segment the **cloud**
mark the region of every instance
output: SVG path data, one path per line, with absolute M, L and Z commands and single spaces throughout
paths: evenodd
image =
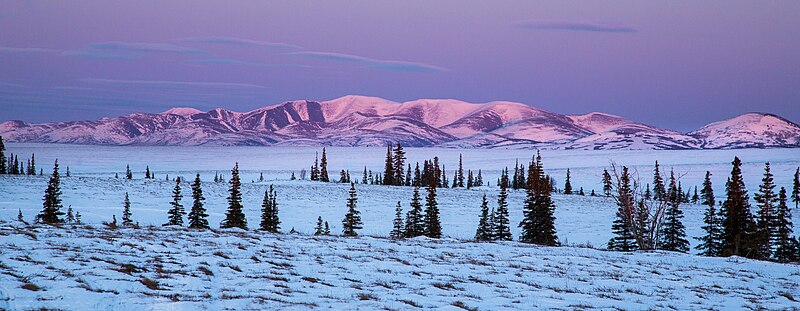
M 448 71 L 448 69 L 427 64 L 421 63 L 403 61 L 381 60 L 354 55 L 329 52 L 323 52 L 306 51 L 289 53 L 287 55 L 307 58 L 328 61 L 362 64 L 366 65 L 370 67 L 382 70 L 397 72 L 408 72 L 431 73 Z
M 208 36 L 204 37 L 194 37 L 179 39 L 179 41 L 224 45 L 242 46 L 261 47 L 274 48 L 291 49 L 300 49 L 301 47 L 292 44 L 277 42 L 260 41 L 240 38 L 219 36 Z
M 213 65 L 241 65 L 245 66 L 268 67 L 285 67 L 308 68 L 314 68 L 307 65 L 298 64 L 294 64 L 270 63 L 258 63 L 234 59 L 218 58 L 212 59 L 194 59 L 187 61 L 194 64 Z
M 115 41 L 113 42 L 107 42 L 93 43 L 79 50 L 71 50 L 63 52 L 62 55 L 73 56 L 94 59 L 101 59 L 124 60 L 138 59 L 149 55 L 162 54 L 177 54 L 206 55 L 210 53 L 202 50 L 165 43 L 120 42 Z
M 22 54 L 45 53 L 51 53 L 58 52 L 57 50 L 42 48 L 29 48 L 9 47 L 0 47 L 0 53 L 7 53 Z
M 619 24 L 567 21 L 532 20 L 518 23 L 515 25 L 523 29 L 543 30 L 555 30 L 572 31 L 595 32 L 629 33 L 636 32 L 637 30 L 630 26 Z
M 206 88 L 229 89 L 263 89 L 266 87 L 258 85 L 241 83 L 213 82 L 196 82 L 174 81 L 144 80 L 120 80 L 93 78 L 86 78 L 79 81 L 91 84 L 113 86 L 118 86 L 127 87 L 134 86 L 158 88 L 164 89 L 193 88 Z

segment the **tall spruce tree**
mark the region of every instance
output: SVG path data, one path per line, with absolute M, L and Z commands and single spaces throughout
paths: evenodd
M 181 203 L 182 196 L 181 191 L 181 187 L 180 185 L 181 181 L 180 177 L 176 177 L 176 184 L 173 190 L 172 202 L 170 203 L 171 207 L 168 211 L 168 222 L 163 225 L 166 226 L 183 226 L 183 217 L 186 213 L 182 204 Z
M 527 195 L 523 209 L 523 220 L 518 224 L 521 229 L 520 241 L 524 243 L 530 243 L 551 246 L 558 246 L 559 244 L 554 223 L 555 219 L 554 213 L 555 205 L 551 198 L 551 192 L 548 184 L 544 179 L 543 167 L 538 163 L 532 162 L 529 166 L 527 190 Z M 565 185 L 565 194 L 567 188 Z
M 707 208 L 704 214 L 704 224 L 702 228 L 705 233 L 703 236 L 695 238 L 701 242 L 695 248 L 701 251 L 700 255 L 707 256 L 720 256 L 722 247 L 721 238 L 722 229 L 721 216 L 712 203 Z
M 132 226 L 134 224 L 132 218 L 131 219 L 132 214 L 130 209 L 131 205 L 128 192 L 126 192 L 124 198 L 123 204 L 122 221 L 122 225 L 126 227 Z M 74 218 L 72 214 L 71 206 L 68 210 L 68 221 L 71 222 L 73 221 L 69 221 L 70 218 Z
M 270 187 L 265 191 L 263 200 L 262 205 L 262 212 L 261 216 L 260 229 L 272 233 L 280 233 L 280 222 L 278 214 L 277 199 L 277 194 L 272 184 Z
M 570 172 L 569 167 L 567 170 L 565 183 L 563 193 L 566 194 L 573 194 L 572 187 L 570 179 Z
M 425 234 L 425 222 L 423 217 L 423 213 L 421 199 L 419 192 L 419 187 L 414 187 L 409 211 L 407 213 L 406 218 L 406 222 L 404 231 L 405 233 L 405 237 L 411 238 L 423 235 Z
M 403 238 L 405 234 L 403 226 L 404 226 L 404 222 L 402 214 L 402 209 L 400 201 L 398 201 L 396 206 L 395 213 L 395 217 L 393 221 L 393 228 L 390 234 L 390 238 L 396 239 Z
M 30 166 L 29 170 L 28 175 L 36 175 L 35 155 L 36 154 L 32 154 L 30 161 Z
M 392 145 L 388 144 L 383 177 L 383 185 L 394 185 L 394 159 L 392 151 Z
M 603 191 L 603 192 L 607 197 L 611 196 L 613 188 L 612 183 L 611 176 L 607 170 L 608 169 L 604 169 L 602 177 Z
M 481 207 L 481 215 L 480 215 L 478 227 L 476 231 L 475 238 L 478 241 L 488 241 L 492 240 L 493 236 L 493 230 L 492 226 L 489 222 L 489 211 L 487 198 L 485 193 L 482 198 Z
M 56 158 L 54 165 L 53 172 L 47 186 L 43 200 L 43 209 L 36 217 L 36 221 L 47 224 L 54 224 L 63 223 L 64 221 L 61 217 L 65 213 L 61 211 L 62 205 L 61 195 L 62 193 L 60 186 L 60 176 L 58 170 L 58 161 Z
M 509 241 L 513 240 L 510 230 L 510 224 L 508 207 L 507 198 L 508 194 L 507 193 L 506 186 L 501 185 L 500 191 L 498 197 L 498 207 L 496 210 L 494 222 L 495 227 L 494 231 L 495 237 L 498 240 Z
M 775 207 L 776 195 L 774 190 L 776 186 L 771 171 L 769 161 L 765 165 L 764 177 L 758 191 L 754 196 L 754 199 L 757 203 L 757 237 L 759 249 L 762 256 L 769 258 L 774 250 L 775 242 L 777 238 L 777 225 L 775 215 Z
M 403 186 L 405 183 L 404 175 L 405 162 L 406 158 L 402 146 L 398 143 L 394 149 L 393 166 L 393 184 L 396 186 Z
M 229 191 L 229 195 L 227 199 L 228 203 L 228 207 L 226 213 L 226 218 L 221 222 L 220 227 L 223 228 L 239 228 L 247 231 L 247 223 L 245 215 L 243 212 L 241 188 L 241 183 L 239 175 L 239 171 L 238 162 L 236 162 L 231 174 L 231 178 L 229 182 L 230 186 Z
M 189 228 L 198 229 L 209 229 L 209 224 L 207 218 L 209 216 L 204 206 L 205 199 L 203 194 L 200 176 L 198 172 L 194 181 L 191 185 L 193 202 L 189 214 L 188 213 Z
M 427 188 L 427 193 L 425 205 L 425 214 L 424 218 L 425 222 L 425 235 L 431 238 L 441 238 L 442 234 L 441 222 L 440 221 L 436 190 L 436 184 L 433 178 L 434 174 L 431 174 L 431 179 Z
M 793 181 L 792 200 L 795 204 L 795 208 L 798 208 L 800 205 L 800 168 L 797 168 L 794 175 Z
M 667 198 L 666 187 L 660 172 L 660 167 L 657 160 L 655 163 L 653 182 L 653 199 L 660 201 L 665 201 Z
M 459 154 L 459 164 L 456 177 L 457 179 L 457 186 L 462 188 L 465 187 L 465 177 L 463 167 L 463 158 L 461 154 Z
M 330 181 L 327 168 L 327 162 L 326 149 L 327 148 L 323 147 L 319 170 L 320 170 L 319 175 L 319 177 L 320 181 L 325 182 L 330 182 Z
M 615 219 L 612 225 L 612 231 L 614 236 L 608 243 L 608 250 L 625 251 L 630 251 L 638 249 L 636 239 L 632 230 L 632 226 L 634 198 L 633 191 L 631 187 L 629 171 L 627 167 L 623 166 L 622 172 L 618 183 L 616 201 L 618 208 Z
M 742 177 L 741 166 L 742 162 L 737 156 L 732 163 L 731 175 L 726 185 L 726 199 L 723 203 L 721 211 L 723 228 L 722 235 L 722 256 L 741 256 L 751 258 L 761 258 L 755 237 L 756 231 L 756 224 L 750 211 L 750 204 L 746 188 Z
M 7 159 L 5 153 L 5 147 L 4 143 L 3 138 L 4 137 L 0 136 L 0 174 L 7 174 L 8 172 Z
M 347 206 L 348 210 L 342 222 L 343 226 L 343 236 L 357 236 L 357 230 L 361 230 L 363 224 L 361 220 L 360 213 L 357 209 L 357 194 L 353 183 L 351 183 L 351 187 L 349 191 L 349 196 L 347 202 Z
M 776 230 L 774 260 L 781 262 L 785 262 L 796 261 L 798 258 L 797 240 L 792 237 L 793 231 L 792 215 L 787 203 L 787 190 L 782 186 L 778 195 L 778 203 L 776 208 L 775 221 Z
M 685 227 L 682 222 L 683 213 L 680 207 L 680 193 L 676 186 L 675 172 L 671 170 L 669 186 L 667 194 L 667 202 L 668 206 L 665 212 L 664 220 L 659 233 L 659 238 L 657 247 L 662 250 L 682 252 L 688 252 L 689 244 L 686 238 Z
M 318 153 L 315 153 L 315 160 L 310 170 L 310 180 L 314 181 L 318 181 L 319 179 L 319 162 Z

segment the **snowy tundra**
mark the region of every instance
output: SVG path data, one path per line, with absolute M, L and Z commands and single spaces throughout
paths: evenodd
M 7 149 L 25 159 L 33 152 L 46 176 L 0 176 L 0 309 L 210 309 L 425 309 L 436 308 L 521 309 L 554 308 L 689 309 L 800 308 L 800 266 L 731 258 L 711 258 L 664 252 L 615 253 L 604 251 L 616 207 L 610 198 L 587 196 L 592 190 L 601 193 L 600 174 L 611 161 L 634 168 L 642 182 L 651 181 L 653 161 L 658 160 L 664 170 L 674 169 L 686 190 L 699 186 L 706 170 L 711 170 L 718 201 L 723 199 L 724 185 L 734 155 L 742 158 L 745 181 L 751 194 L 757 189 L 765 162 L 770 161 L 777 185 L 789 188 L 793 172 L 800 164 L 799 149 L 644 151 L 543 151 L 545 169 L 562 187 L 566 169 L 570 167 L 573 188 L 583 188 L 587 195 L 555 195 L 557 232 L 563 248 L 536 247 L 519 243 L 474 243 L 466 241 L 474 236 L 483 193 L 496 200 L 499 169 L 529 162 L 532 150 L 471 150 L 407 148 L 410 163 L 439 156 L 451 181 L 461 153 L 465 169 L 480 170 L 492 185 L 470 189 L 439 189 L 438 195 L 444 239 L 386 240 L 398 200 L 406 210 L 412 193 L 409 187 L 356 185 L 364 226 L 360 238 L 310 237 L 318 216 L 329 222 L 334 235 L 340 232 L 349 185 L 288 179 L 293 171 L 299 179 L 301 170 L 310 167 L 319 148 L 275 147 L 130 147 L 35 144 L 8 144 Z M 210 224 L 216 228 L 224 216 L 227 184 L 212 182 L 215 172 L 228 177 L 236 160 L 242 170 L 244 206 L 251 229 L 257 227 L 263 193 L 270 184 L 276 186 L 283 233 L 294 229 L 300 234 L 282 235 L 232 231 L 198 232 L 162 229 L 175 183 L 165 178 L 202 176 Z M 63 205 L 81 213 L 86 227 L 26 227 L 16 220 L 19 210 L 28 221 L 38 213 L 51 165 L 58 157 L 62 176 L 69 165 L 72 177 L 62 177 Z M 365 166 L 374 173 L 382 171 L 386 148 L 327 148 L 330 176 L 336 180 L 341 169 L 349 170 L 353 179 L 360 179 Z M 144 228 L 109 230 L 101 224 L 121 215 L 124 192 L 131 196 L 133 219 Z M 683 204 L 688 237 L 701 236 L 703 205 Z M 524 192 L 513 190 L 508 197 L 513 235 L 518 237 Z M 145 166 L 156 172 L 156 180 L 143 180 Z M 122 179 L 127 164 L 134 170 L 134 180 Z M 190 206 L 189 185 L 184 183 L 184 206 Z M 800 213 L 794 212 L 795 231 L 800 230 Z M 263 172 L 266 182 L 256 181 Z

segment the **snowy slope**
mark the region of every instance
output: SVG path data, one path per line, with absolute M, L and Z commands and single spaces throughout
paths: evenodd
M 728 120 L 712 123 L 688 134 L 704 141 L 703 148 L 741 148 L 756 147 L 760 148 L 769 147 L 800 147 L 800 126 L 773 114 L 755 113 L 747 113 Z
M 44 142 L 113 145 L 285 145 L 371 146 L 389 143 L 408 143 L 412 146 L 439 146 L 481 148 L 614 149 L 628 149 L 632 150 L 767 147 L 800 147 L 800 127 L 777 116 L 764 114 L 747 114 L 730 120 L 714 123 L 692 133 L 685 134 L 627 120 L 620 117 L 596 112 L 584 115 L 566 116 L 514 102 L 495 102 L 476 104 L 450 99 L 424 99 L 400 103 L 375 97 L 359 96 L 347 96 L 324 102 L 300 100 L 264 107 L 247 112 L 236 112 L 219 108 L 206 112 L 190 108 L 174 108 L 158 114 L 137 113 L 119 117 L 98 120 L 41 124 L 30 124 L 20 121 L 0 122 L 0 135 L 10 142 Z

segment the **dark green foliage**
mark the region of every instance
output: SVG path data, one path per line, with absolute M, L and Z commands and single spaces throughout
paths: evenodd
M 332 234 L 331 233 L 329 225 L 327 221 L 325 221 L 324 226 L 324 230 L 323 235 L 324 235 L 328 236 Z
M 404 227 L 404 222 L 402 214 L 401 204 L 398 200 L 396 207 L 395 212 L 395 217 L 393 221 L 393 228 L 390 234 L 390 238 L 396 239 L 403 238 L 405 235 L 403 225 Z
M 425 225 L 425 235 L 431 238 L 441 238 L 442 234 L 441 229 L 441 225 L 439 215 L 439 210 L 436 195 L 436 186 L 435 181 L 431 180 L 427 188 L 427 193 L 425 205 L 425 213 L 424 217 Z
M 122 225 L 128 227 L 134 224 L 131 217 L 132 215 L 130 208 L 131 204 L 129 199 L 129 195 L 126 191 L 123 203 Z M 75 220 L 70 220 L 70 218 L 74 218 L 72 215 L 72 210 L 70 206 L 67 215 L 67 219 L 70 223 Z
M 7 159 L 5 153 L 5 147 L 4 143 L 3 138 L 4 137 L 0 136 L 0 174 L 7 174 L 8 172 Z
M 797 168 L 794 175 L 793 182 L 793 186 L 792 195 L 791 193 L 792 200 L 795 204 L 795 208 L 798 208 L 800 204 L 800 168 Z
M 495 227 L 494 229 L 495 239 L 505 241 L 511 241 L 513 238 L 510 231 L 510 224 L 508 207 L 507 198 L 508 194 L 505 186 L 501 186 L 500 191 L 498 197 L 498 207 L 496 210 L 494 217 L 494 223 Z
M 770 258 L 772 251 L 772 246 L 777 238 L 777 230 L 775 204 L 776 199 L 774 178 L 771 172 L 769 161 L 765 165 L 765 170 L 763 179 L 758 191 L 754 196 L 754 199 L 757 203 L 757 232 L 755 238 L 759 248 L 759 253 L 765 258 Z
M 65 213 L 61 211 L 62 205 L 61 195 L 62 193 L 60 186 L 60 176 L 58 170 L 58 160 L 55 160 L 53 172 L 47 186 L 43 200 L 43 209 L 36 217 L 36 222 L 39 222 L 49 224 L 54 224 L 63 223 L 64 220 L 60 217 Z
M 627 167 L 623 166 L 615 199 L 618 206 L 618 210 L 616 214 L 616 218 L 612 225 L 612 231 L 614 236 L 608 243 L 608 250 L 625 251 L 630 251 L 638 249 L 636 239 L 632 230 L 633 220 L 633 214 L 634 196 L 630 181 L 630 176 Z
M 133 178 L 133 174 L 131 170 L 129 165 L 126 165 L 126 179 L 130 179 L 129 180 Z
M 360 213 L 357 209 L 357 194 L 353 183 L 351 183 L 351 187 L 349 192 L 349 196 L 347 202 L 347 206 L 348 210 L 342 222 L 343 226 L 343 236 L 357 236 L 357 230 L 361 230 L 363 224 L 361 220 Z
M 465 187 L 465 182 L 464 184 L 465 179 L 463 167 L 463 158 L 461 154 L 459 154 L 459 163 L 456 178 L 455 183 L 457 180 L 457 187 L 461 187 L 461 188 Z
M 657 160 L 655 163 L 653 183 L 653 199 L 659 201 L 665 201 L 667 198 L 666 188 L 662 177 L 660 173 L 660 167 Z
M 327 162 L 326 149 L 327 148 L 323 147 L 319 170 L 320 170 L 319 175 L 319 180 L 323 182 L 330 182 L 330 181 L 327 169 Z
M 397 186 L 401 186 L 405 185 L 404 173 L 405 163 L 406 158 L 402 146 L 398 143 L 394 150 L 393 165 L 392 169 L 393 171 L 392 175 L 393 177 L 393 185 Z
M 265 191 L 263 200 L 262 205 L 262 212 L 261 216 L 260 229 L 272 233 L 280 233 L 280 222 L 278 212 L 277 199 L 277 194 L 272 185 L 270 185 L 269 189 Z
M 478 241 L 488 241 L 492 240 L 493 236 L 493 229 L 492 225 L 489 221 L 489 214 L 488 203 L 487 198 L 485 193 L 482 198 L 481 207 L 481 214 L 479 220 L 478 229 L 477 227 L 475 238 Z
M 414 187 L 411 201 L 409 210 L 406 216 L 406 220 L 404 232 L 406 237 L 411 238 L 423 235 L 425 234 L 425 222 L 423 217 L 423 213 L 420 195 L 419 192 L 419 187 Z
M 566 179 L 563 192 L 565 194 L 573 194 L 572 187 L 570 179 L 570 171 L 568 167 L 566 174 Z
M 722 256 L 741 256 L 751 258 L 759 258 L 760 254 L 754 237 L 756 229 L 756 224 L 750 211 L 750 206 L 747 191 L 742 177 L 741 168 L 741 160 L 736 156 L 732 164 L 731 176 L 726 184 L 726 199 L 723 203 L 721 211 L 723 221 L 722 242 Z
M 701 251 L 701 255 L 708 256 L 720 256 L 722 247 L 721 238 L 722 228 L 721 217 L 713 204 L 709 205 L 704 214 L 704 226 L 701 228 L 705 231 L 705 235 L 696 239 L 701 242 L 695 248 Z
M 145 179 L 151 179 L 151 173 L 149 168 L 149 164 L 147 167 L 146 165 Z
M 530 243 L 551 246 L 558 246 L 559 244 L 554 223 L 555 219 L 554 213 L 555 205 L 551 197 L 551 189 L 545 178 L 543 168 L 540 161 L 530 163 L 529 168 L 527 185 L 525 187 L 527 190 L 527 195 L 523 209 L 523 220 L 518 224 L 521 229 L 520 241 L 524 243 Z M 569 181 L 569 169 L 567 175 Z M 565 194 L 567 188 L 565 185 Z
M 317 223 L 315 227 L 315 231 L 314 234 L 315 236 L 319 236 L 324 234 L 323 220 L 320 215 L 319 217 L 318 215 Z
M 712 185 L 711 178 L 711 174 L 708 170 L 705 175 L 704 181 L 700 193 L 701 204 L 706 205 L 712 207 L 715 205 L 715 198 Z
M 227 199 L 228 203 L 228 207 L 226 213 L 226 218 L 221 223 L 221 228 L 239 228 L 247 231 L 247 223 L 246 218 L 243 212 L 241 188 L 241 183 L 239 175 L 238 161 L 232 170 L 231 178 L 229 182 L 230 186 L 229 191 L 229 195 Z
M 168 212 L 168 222 L 163 225 L 165 226 L 183 226 L 183 217 L 186 213 L 181 202 L 182 196 L 180 183 L 181 181 L 179 176 L 176 180 L 176 184 L 173 190 L 173 201 L 170 203 L 171 207 Z
M 192 190 L 192 195 L 193 203 L 190 211 L 188 215 L 189 224 L 189 228 L 200 229 L 209 229 L 209 226 L 207 218 L 209 216 L 207 213 L 203 203 L 205 199 L 203 195 L 201 184 L 200 174 L 197 174 L 195 179 L 191 186 Z
M 797 240 L 791 237 L 793 230 L 793 224 L 791 220 L 792 215 L 787 203 L 787 195 L 785 187 L 781 187 L 778 196 L 778 204 L 776 209 L 775 222 L 775 230 L 776 232 L 774 244 L 776 249 L 774 255 L 774 259 L 780 262 L 784 262 L 797 261 L 798 258 L 797 253 Z
M 394 185 L 394 160 L 392 152 L 392 146 L 390 143 L 387 147 L 387 153 L 385 161 L 384 173 L 382 181 L 382 185 Z
M 310 170 L 310 180 L 314 181 L 318 181 L 319 179 L 319 168 L 318 153 L 315 153 L 315 160 Z
M 663 250 L 683 252 L 687 252 L 689 248 L 689 244 L 686 238 L 685 227 L 682 223 L 683 213 L 679 206 L 681 202 L 680 197 L 681 193 L 676 186 L 676 180 L 673 170 L 670 175 L 670 181 L 667 196 L 667 202 L 668 206 L 665 212 L 664 220 L 659 233 L 660 236 L 658 241 L 657 248 Z

